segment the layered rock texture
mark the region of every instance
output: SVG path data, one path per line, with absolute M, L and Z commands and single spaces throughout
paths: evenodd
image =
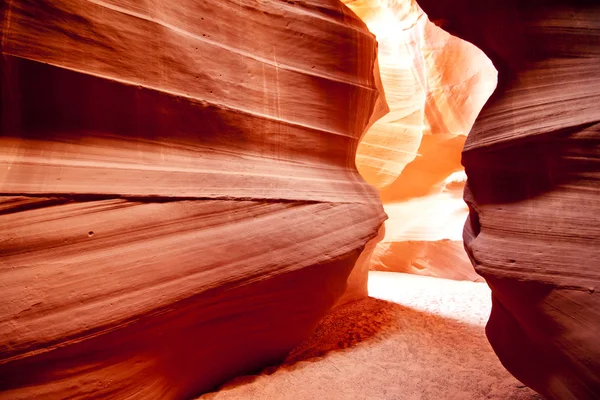
M 237 374 L 279 360 L 308 335 L 345 290 L 347 279 L 363 247 L 376 236 L 385 217 L 377 191 L 363 180 L 355 168 L 355 152 L 362 134 L 386 109 L 378 79 L 375 38 L 358 18 L 338 1 L 281 2 L 277 1 L 12 1 L 1 4 L 2 82 L 0 153 L 0 300 L 0 398 L 190 398 Z
M 434 24 L 414 0 L 381 1 L 373 0 L 346 0 L 347 4 L 364 20 L 379 42 L 379 66 L 390 112 L 371 127 L 357 149 L 357 167 L 366 180 L 380 190 L 386 212 L 389 216 L 384 237 L 374 250 L 370 266 L 374 270 L 397 271 L 455 279 L 480 280 L 463 249 L 461 230 L 469 210 L 462 199 L 465 177 L 459 158 L 465 139 L 477 115 L 495 88 L 497 74 L 493 65 L 483 52 L 470 43 L 451 35 Z
M 597 399 L 600 394 L 600 296 L 598 291 L 600 275 L 600 19 L 600 3 L 580 1 L 470 1 L 446 2 L 422 0 L 421 4 L 430 17 L 444 19 L 445 28 L 480 47 L 493 61 L 499 72 L 499 88 L 484 108 L 466 142 L 462 159 L 469 179 L 464 199 L 469 203 L 470 215 L 464 231 L 465 246 L 476 269 L 488 282 L 493 292 L 493 307 L 487 330 L 489 339 L 504 365 L 520 380 L 551 399 Z

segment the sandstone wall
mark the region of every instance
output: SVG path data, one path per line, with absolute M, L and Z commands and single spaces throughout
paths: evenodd
M 446 29 L 480 47 L 493 61 L 499 72 L 498 88 L 479 116 L 466 142 L 462 161 L 468 176 L 465 198 L 471 210 L 464 232 L 465 246 L 476 269 L 487 281 L 493 292 L 493 308 L 486 332 L 502 362 L 517 378 L 549 398 L 558 399 L 597 399 L 600 392 L 600 347 L 597 338 L 600 327 L 600 298 L 598 292 L 600 273 L 600 61 L 600 6 L 598 2 L 576 1 L 475 1 L 445 2 L 420 0 L 428 15 L 446 20 Z
M 376 235 L 385 217 L 377 192 L 362 179 L 354 165 L 355 152 L 363 131 L 386 110 L 376 66 L 377 43 L 363 23 L 338 1 L 283 2 L 279 1 L 15 1 L 0 5 L 1 37 L 0 234 L 0 397 L 14 398 L 186 398 L 207 390 L 233 376 L 275 362 L 306 337 L 346 289 L 346 281 L 364 245 Z

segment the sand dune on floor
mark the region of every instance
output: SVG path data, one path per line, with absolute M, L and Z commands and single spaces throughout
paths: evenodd
M 537 395 L 514 378 L 504 369 L 493 352 L 485 337 L 484 328 L 491 308 L 490 291 L 485 283 L 449 280 L 404 274 L 372 271 L 369 277 L 369 298 L 336 309 L 324 319 L 313 336 L 291 354 L 284 365 L 270 368 L 257 375 L 238 378 L 223 387 L 217 392 L 206 394 L 201 399 L 416 399 L 540 399 Z

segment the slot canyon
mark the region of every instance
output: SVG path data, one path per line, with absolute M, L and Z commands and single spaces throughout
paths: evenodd
M 0 399 L 459 399 L 600 399 L 600 3 L 596 0 L 59 0 L 6 0 L 0 6 Z

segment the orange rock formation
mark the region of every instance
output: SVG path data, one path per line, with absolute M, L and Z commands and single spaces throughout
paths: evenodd
M 464 0 L 449 2 L 434 0 L 420 0 L 421 5 L 430 16 L 447 20 L 447 30 L 475 43 L 490 56 L 499 72 L 498 88 L 479 116 L 467 140 L 463 154 L 463 161 L 468 178 L 465 200 L 469 203 L 470 213 L 464 234 L 465 245 L 476 269 L 493 289 L 493 307 L 487 330 L 488 338 L 504 365 L 520 380 L 550 399 L 597 399 L 600 393 L 600 346 L 597 339 L 600 328 L 600 166 L 600 2 L 579 0 L 533 1 Z
M 406 272 L 457 279 L 481 280 L 474 271 L 464 251 L 462 241 L 462 229 L 468 210 L 462 199 L 464 176 L 460 155 L 466 137 L 476 117 L 496 86 L 496 70 L 484 53 L 473 45 L 449 34 L 431 22 L 414 0 L 399 0 L 384 2 L 373 0 L 345 0 L 349 7 L 359 15 L 376 36 L 379 43 L 379 66 L 390 112 L 374 124 L 365 135 L 357 150 L 357 167 L 364 178 L 380 190 L 385 210 L 389 217 L 384 238 L 375 249 L 369 266 L 373 269 Z
M 235 375 L 281 359 L 310 332 L 345 290 L 347 277 L 365 244 L 375 236 L 385 217 L 377 192 L 360 177 L 353 161 L 362 132 L 387 108 L 378 87 L 375 38 L 355 15 L 336 0 L 297 3 L 274 1 L 17 1 L 1 4 L 2 86 L 0 153 L 0 250 L 2 267 L 0 321 L 0 396 L 12 398 L 110 397 L 183 398 L 205 391 Z
M 457 228 L 466 214 L 459 197 L 465 179 L 457 156 L 470 129 L 462 157 L 468 182 L 465 194 L 470 214 L 463 235 L 470 260 L 492 289 L 493 307 L 486 333 L 504 365 L 520 380 L 551 399 L 595 399 L 600 391 L 599 249 L 600 47 L 600 7 L 593 1 L 419 0 L 430 19 L 469 44 L 437 28 L 413 1 L 346 1 L 367 25 L 337 0 L 253 1 L 14 0 L 0 4 L 0 230 L 0 396 L 13 399 L 84 397 L 190 398 L 232 377 L 281 359 L 310 332 L 333 305 L 363 296 L 370 251 L 375 267 L 464 279 L 476 279 L 461 252 Z M 391 219 L 385 231 L 380 228 L 385 216 L 380 196 Z M 499 87 L 472 124 L 497 82 Z

